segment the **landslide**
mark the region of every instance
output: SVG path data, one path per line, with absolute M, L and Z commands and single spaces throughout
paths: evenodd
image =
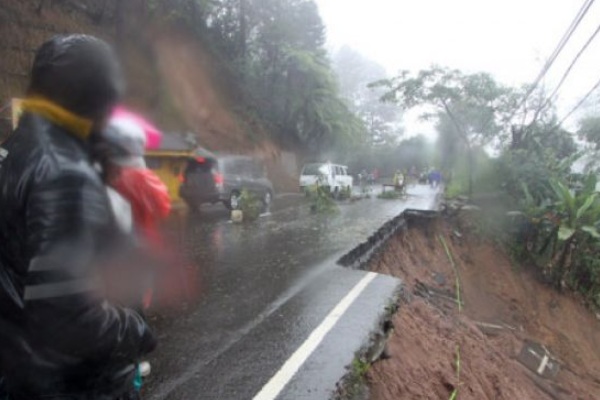
M 371 400 L 420 399 L 448 399 L 456 389 L 459 399 L 597 399 L 600 392 L 600 321 L 576 296 L 559 293 L 539 282 L 527 266 L 515 265 L 503 249 L 478 235 L 476 226 L 467 219 L 417 219 L 408 219 L 408 228 L 392 238 L 371 266 L 371 270 L 401 278 L 406 286 L 406 295 L 393 319 L 394 329 L 389 339 L 386 359 L 376 362 L 367 373 Z M 526 340 L 541 343 L 562 366 L 555 379 L 543 379 L 524 367 L 518 360 L 518 355 Z M 460 282 L 460 297 L 463 307 L 459 312 L 456 302 L 456 275 Z M 441 240 L 447 245 L 456 266 L 455 271 Z

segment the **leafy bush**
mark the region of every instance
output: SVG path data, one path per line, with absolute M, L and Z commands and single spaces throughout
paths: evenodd
M 241 193 L 239 200 L 239 208 L 243 213 L 243 221 L 248 222 L 255 221 L 260 215 L 262 204 L 260 200 L 252 193 L 245 189 Z
M 551 197 L 539 201 L 534 198 L 525 184 L 523 184 L 524 202 L 524 210 L 529 219 L 526 233 L 522 238 L 532 255 L 531 259 L 543 267 L 544 272 L 556 288 L 568 287 L 581 292 L 596 303 L 600 292 L 600 264 L 595 261 L 600 254 L 600 234 L 598 230 L 600 223 L 600 201 L 595 190 L 596 180 L 595 175 L 589 175 L 579 190 L 570 189 L 564 181 L 553 179 L 548 182 L 552 192 Z
M 329 214 L 334 213 L 338 211 L 338 207 L 331 195 L 329 188 L 321 185 L 316 184 L 309 187 L 307 193 L 309 199 L 311 211 L 321 214 Z

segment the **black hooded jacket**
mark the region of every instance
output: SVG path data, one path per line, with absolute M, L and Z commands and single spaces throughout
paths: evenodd
M 85 399 L 116 399 L 131 386 L 134 363 L 155 347 L 155 340 L 143 318 L 133 310 L 114 306 L 105 301 L 98 290 L 100 281 L 96 275 L 103 262 L 102 255 L 110 251 L 116 230 L 114 219 L 103 183 L 92 165 L 89 142 L 94 120 L 102 118 L 118 98 L 120 85 L 114 57 L 104 42 L 83 35 L 55 38 L 43 45 L 35 59 L 29 97 L 23 104 L 24 111 L 17 129 L 0 147 L 0 373 L 5 379 L 11 400 L 52 398 Z

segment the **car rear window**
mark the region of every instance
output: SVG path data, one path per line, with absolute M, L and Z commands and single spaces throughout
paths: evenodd
M 209 159 L 199 159 L 201 160 L 194 159 L 188 160 L 188 164 L 185 170 L 185 174 L 203 173 L 207 173 L 211 172 L 214 162 Z

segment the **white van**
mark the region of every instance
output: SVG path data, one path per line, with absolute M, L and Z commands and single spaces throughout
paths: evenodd
M 348 167 L 346 166 L 327 163 L 314 163 L 304 165 L 300 178 L 300 187 L 301 191 L 306 191 L 311 186 L 317 183 L 322 186 L 328 187 L 332 194 L 336 195 L 345 190 L 351 191 L 353 184 L 353 177 L 348 174 Z

